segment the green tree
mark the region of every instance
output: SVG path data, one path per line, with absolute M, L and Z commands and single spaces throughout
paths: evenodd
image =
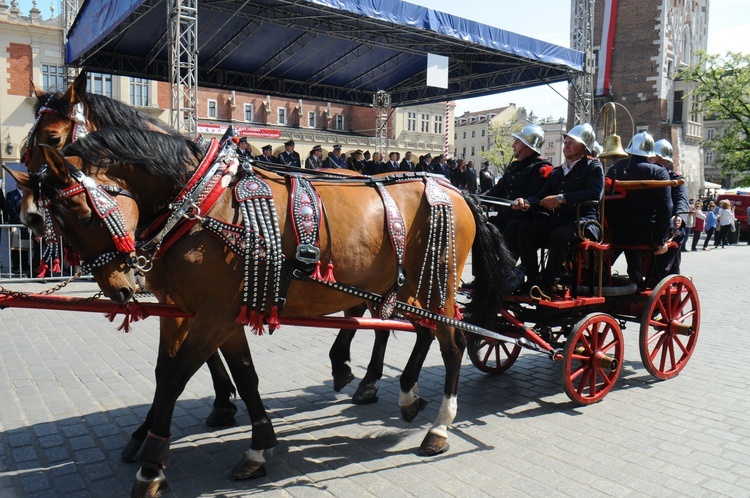
M 679 77 L 696 85 L 689 93 L 700 103 L 703 115 L 712 119 L 725 120 L 729 125 L 720 133 L 715 134 L 713 138 L 705 141 L 704 145 L 714 150 L 717 154 L 717 162 L 725 173 L 750 171 L 750 54 L 728 52 L 724 55 L 699 53 L 699 60 L 695 65 L 682 69 L 679 73 Z M 749 181 L 746 176 L 745 184 Z
M 500 173 L 504 174 L 508 164 L 512 161 L 513 155 L 513 148 L 512 146 L 514 139 L 510 134 L 520 132 L 526 123 L 518 120 L 514 120 L 509 123 L 500 123 L 494 122 L 489 124 L 489 133 L 493 141 L 493 146 L 488 150 L 481 153 L 485 160 L 489 161 L 491 165 L 495 166 Z

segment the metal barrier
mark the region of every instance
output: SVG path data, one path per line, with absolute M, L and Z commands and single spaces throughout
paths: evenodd
M 41 259 L 49 245 L 35 237 L 31 230 L 21 224 L 0 224 L 0 282 L 4 282 L 21 280 L 26 281 L 46 281 L 67 279 L 75 274 L 76 268 L 71 267 L 64 261 L 63 244 L 61 238 L 57 244 L 57 251 L 49 251 L 53 254 L 57 254 L 60 260 L 60 272 L 52 272 L 54 262 L 51 255 L 47 261 L 49 267 L 44 278 L 37 277 L 37 271 L 41 263 Z

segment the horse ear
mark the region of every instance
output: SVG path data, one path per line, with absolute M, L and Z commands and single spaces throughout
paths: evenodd
M 43 98 L 45 94 L 44 90 L 36 86 L 33 80 L 33 79 L 30 78 L 30 80 L 34 94 L 37 98 L 39 101 Z
M 73 105 L 80 103 L 86 93 L 87 83 L 87 74 L 85 70 L 79 73 L 70 87 L 65 91 L 64 97 Z
M 2 166 L 6 171 L 15 181 L 17 185 L 23 188 L 30 189 L 29 176 L 27 173 L 11 169 L 4 164 Z
M 43 159 L 44 163 L 47 167 L 47 172 L 50 178 L 55 177 L 60 185 L 67 185 L 70 181 L 70 173 L 68 168 L 68 164 L 63 154 L 55 148 L 44 144 L 36 145 L 38 152 L 41 154 L 33 154 L 33 157 L 39 156 Z

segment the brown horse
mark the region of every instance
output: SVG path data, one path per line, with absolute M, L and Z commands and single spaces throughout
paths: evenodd
M 457 281 L 473 243 L 480 280 L 469 307 L 473 323 L 492 325 L 511 265 L 499 234 L 481 219 L 481 212 L 474 201 L 449 187 L 438 187 L 431 179 L 379 183 L 401 215 L 404 242 L 403 271 L 398 273 L 398 252 L 388 235 L 391 222 L 375 183 L 314 183 L 323 208 L 319 237 L 320 260 L 335 263 L 336 287 L 294 272 L 285 293 L 284 317 L 315 317 L 350 309 L 366 300 L 396 288 L 398 302 L 414 304 L 407 316 L 421 333 L 400 381 L 399 405 L 404 419 L 412 420 L 424 403 L 417 393 L 418 376 L 434 335 L 438 339 L 446 370 L 443 401 L 438 417 L 420 445 L 421 453 L 432 456 L 447 450 L 447 429 L 456 415 L 458 379 L 465 340 L 450 321 L 431 314 L 434 330 L 427 329 L 419 318 L 419 302 L 449 318 L 454 316 Z M 134 292 L 135 253 L 119 244 L 125 233 L 133 238 L 170 206 L 201 157 L 191 142 L 162 134 L 133 129 L 115 129 L 96 132 L 66 148 L 67 158 L 48 146 L 38 147 L 31 175 L 13 174 L 18 183 L 46 201 L 56 227 L 89 265 L 103 293 L 117 302 L 126 302 Z M 263 471 L 263 450 L 276 444 L 275 434 L 258 395 L 258 382 L 241 322 L 237 322 L 255 295 L 247 293 L 247 282 L 269 274 L 270 260 L 248 267 L 248 258 L 241 257 L 207 229 L 206 219 L 233 225 L 243 219 L 242 204 L 228 189 L 210 210 L 162 256 L 154 260 L 149 283 L 157 294 L 169 295 L 177 306 L 195 315 L 176 355 L 158 376 L 149 433 L 137 456 L 141 465 L 133 491 L 136 497 L 162 492 L 168 488 L 162 470 L 167 464 L 171 419 L 175 403 L 190 377 L 219 347 L 227 360 L 241 396 L 248 405 L 253 423 L 252 445 L 238 466 L 251 474 Z M 268 185 L 276 218 L 260 222 L 276 222 L 284 263 L 293 261 L 300 247 L 291 219 L 289 178 L 255 168 L 250 182 Z M 123 230 L 112 228 L 112 218 L 106 218 L 95 200 L 105 190 L 125 189 L 129 194 L 115 197 Z M 435 213 L 425 194 L 436 187 L 452 209 Z M 434 237 L 435 227 L 444 227 L 447 238 L 443 244 Z M 354 293 L 342 292 L 341 282 L 358 290 Z M 40 222 L 28 219 L 32 227 Z
M 179 136 L 178 132 L 159 120 L 119 101 L 87 92 L 87 73 L 82 71 L 67 90 L 61 93 L 47 93 L 32 84 L 37 101 L 34 111 L 36 122 L 28 140 L 29 147 L 39 144 L 46 144 L 61 150 L 80 136 L 99 129 L 133 127 Z M 212 377 L 215 393 L 213 408 L 205 423 L 210 427 L 234 426 L 234 415 L 237 409 L 230 399 L 235 393 L 235 389 L 219 356 L 215 354 L 206 362 Z M 382 377 L 385 351 L 389 336 L 388 330 L 374 331 L 375 337 L 372 355 L 365 374 L 353 396 L 353 403 L 363 404 L 377 401 L 377 381 Z M 341 329 L 329 353 L 332 369 L 334 390 L 340 391 L 354 379 L 350 366 L 350 346 L 356 330 Z M 160 329 L 160 345 L 157 367 L 172 358 L 190 320 L 179 318 L 163 318 Z M 146 436 L 146 429 L 142 425 L 134 432 L 131 442 L 123 451 L 123 459 L 131 461 L 135 452 Z M 346 316 L 363 316 L 367 307 L 363 304 L 345 312 Z

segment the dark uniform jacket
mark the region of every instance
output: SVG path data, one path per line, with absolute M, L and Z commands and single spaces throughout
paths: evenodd
M 255 158 L 257 162 L 258 161 L 267 162 L 275 164 L 278 164 L 278 160 L 275 156 L 271 155 L 267 156 L 263 155 L 260 155 Z
M 349 169 L 345 159 L 339 155 L 338 157 L 332 154 L 324 162 L 323 168 L 335 169 L 338 168 L 345 169 Z
M 514 200 L 518 198 L 527 198 L 542 188 L 552 168 L 552 164 L 545 158 L 537 155 L 532 155 L 520 161 L 513 161 L 509 166 L 503 176 L 494 187 L 492 187 L 486 195 L 498 198 L 509 199 Z
M 538 192 L 527 199 L 530 204 L 537 203 L 549 195 L 563 194 L 566 202 L 554 210 L 558 225 L 577 220 L 577 205 L 587 201 L 600 201 L 604 190 L 604 174 L 602 164 L 596 159 L 590 159 L 585 156 L 575 163 L 566 176 L 562 165 L 554 168 L 542 187 Z M 598 220 L 599 216 L 598 205 L 580 207 L 580 221 Z
M 492 173 L 489 169 L 483 169 L 479 171 L 480 187 L 480 191 L 485 192 L 491 189 L 494 185 L 494 179 Z
M 402 171 L 413 171 L 415 170 L 416 164 L 412 161 L 408 161 L 404 158 L 399 165 L 399 170 Z
M 690 205 L 686 186 L 684 182 L 682 185 L 675 187 L 671 187 L 671 197 L 673 205 L 673 210 L 672 212 L 673 216 L 680 216 L 686 222 L 688 213 L 690 209 Z M 678 180 L 683 179 L 683 175 L 678 172 L 668 170 L 669 178 L 672 180 Z
M 284 151 L 279 154 L 278 159 L 280 164 L 282 164 L 297 167 L 301 167 L 301 161 L 300 157 L 298 153 L 294 151 L 290 152 Z
M 608 223 L 613 232 L 613 242 L 623 244 L 652 244 L 656 246 L 663 245 L 667 239 L 672 211 L 671 187 L 626 190 L 624 199 L 608 201 L 604 212 Z M 666 169 L 661 166 L 650 163 L 638 156 L 632 156 L 616 163 L 607 171 L 607 178 L 619 180 L 670 180 L 669 175 Z
M 305 168 L 307 169 L 316 170 L 321 168 L 322 166 L 322 160 L 316 156 L 312 155 L 309 155 L 305 162 Z

